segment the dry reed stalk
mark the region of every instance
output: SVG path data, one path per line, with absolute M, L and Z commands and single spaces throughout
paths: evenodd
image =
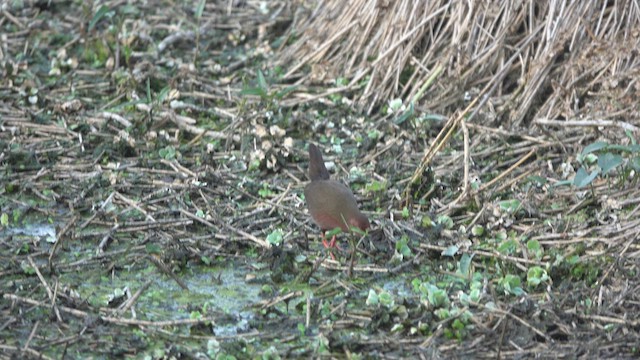
M 402 98 L 406 103 L 415 100 L 420 109 L 436 112 L 450 111 L 462 107 L 464 93 L 498 80 L 497 75 L 510 57 L 517 52 L 521 53 L 493 96 L 496 112 L 491 120 L 496 124 L 521 126 L 536 118 L 574 118 L 593 106 L 604 112 L 604 105 L 592 99 L 591 93 L 606 89 L 608 96 L 629 106 L 639 91 L 634 84 L 640 69 L 639 62 L 632 49 L 640 49 L 640 4 L 636 1 L 602 2 L 575 2 L 555 1 L 542 3 L 533 1 L 513 2 L 415 1 L 321 1 L 311 15 L 296 28 L 299 39 L 283 51 L 277 60 L 279 64 L 293 64 L 285 76 L 309 83 L 326 82 L 341 77 L 351 78 L 351 89 L 365 77 L 369 77 L 362 91 L 355 96 L 355 101 L 369 113 L 393 98 Z M 436 83 L 423 94 L 424 87 L 439 64 L 445 64 L 446 68 Z

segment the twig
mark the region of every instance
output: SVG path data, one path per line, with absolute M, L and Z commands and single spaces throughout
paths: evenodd
M 189 291 L 189 289 L 187 285 L 176 275 L 169 269 L 167 268 L 161 260 L 153 256 L 150 255 L 146 257 L 149 260 L 153 263 L 163 272 L 170 277 L 183 289 L 187 291 Z
M 39 319 L 34 325 L 30 334 L 22 349 L 23 352 L 26 352 L 29 348 L 29 346 L 33 338 L 34 337 L 39 326 Z
M 546 263 L 540 261 L 532 260 L 505 255 L 498 253 L 492 253 L 487 251 L 479 250 L 471 250 L 473 249 L 466 250 L 461 248 L 457 251 L 464 253 L 471 254 L 476 254 L 482 256 L 493 258 L 498 258 L 502 260 L 517 263 L 525 264 L 542 266 L 543 267 L 547 265 Z M 437 251 L 441 252 L 446 250 L 446 247 L 421 243 L 418 247 L 428 250 Z
M 255 236 L 244 231 L 231 226 L 223 222 L 220 222 L 220 226 L 221 226 L 238 234 L 264 248 L 270 248 L 271 246 L 269 243 L 256 237 Z M 208 221 L 196 216 L 196 215 L 192 214 L 184 209 L 180 209 L 180 212 L 186 216 L 192 219 L 202 223 L 212 228 L 216 228 L 213 224 Z
M 261 306 L 261 309 L 265 309 L 270 308 L 281 302 L 286 301 L 292 298 L 302 296 L 304 292 L 300 291 L 293 291 L 281 296 L 279 296 L 273 299 L 265 301 Z
M 537 152 L 537 148 L 533 148 L 533 149 L 518 161 L 506 170 L 496 177 L 487 183 L 482 185 L 479 189 L 473 193 L 478 193 L 482 192 L 488 188 L 492 186 L 510 173 L 521 165 Z
M 563 120 L 541 119 L 535 119 L 534 123 L 541 125 L 547 125 L 563 127 L 567 126 L 572 127 L 617 127 L 634 132 L 638 132 L 640 128 L 637 127 L 629 123 L 622 121 L 606 120 L 602 119 L 598 120 Z
M 552 343 L 555 341 L 543 332 L 530 324 L 528 322 L 521 318 L 508 311 L 503 310 L 496 307 L 487 307 L 483 304 L 471 301 L 470 302 L 471 304 L 480 308 L 491 311 L 492 312 L 496 312 L 508 316 L 517 321 L 534 332 L 539 336 L 545 339 L 548 343 Z
M 212 317 L 197 319 L 186 319 L 162 321 L 149 321 L 133 319 L 128 319 L 105 316 L 98 316 L 102 321 L 119 325 L 125 325 L 161 327 L 168 326 L 191 325 L 195 325 L 211 323 L 215 323 L 216 319 Z M 12 294 L 4 294 L 3 298 L 7 300 L 19 302 L 40 307 L 47 307 L 48 305 L 42 302 Z M 61 310 L 74 316 L 85 318 L 89 318 L 91 315 L 87 312 L 63 306 L 59 306 Z
M 24 349 L 24 350 L 19 348 L 15 346 L 0 344 L 0 350 L 13 351 L 22 354 L 22 353 L 26 353 L 30 355 L 32 359 L 37 359 L 54 360 L 56 360 L 43 354 L 42 353 L 30 348 Z
M 63 229 L 57 234 L 55 243 L 52 248 L 48 258 L 48 265 L 50 270 L 53 270 L 52 263 L 53 258 L 57 250 L 61 244 L 64 240 L 64 236 L 71 227 L 78 220 L 78 216 L 74 215 L 70 220 L 70 221 L 66 223 Z M 98 212 L 94 212 L 94 217 L 96 213 Z
M 127 301 L 120 305 L 120 306 L 118 310 L 118 314 L 120 315 L 124 314 L 127 310 L 133 306 L 137 300 L 149 287 L 154 281 L 152 280 L 147 280 L 136 292 L 133 296 L 130 297 Z
M 321 266 L 325 268 L 330 270 L 343 271 L 348 271 L 350 266 L 344 266 L 340 265 L 337 261 L 327 259 L 321 263 Z M 364 272 L 381 273 L 385 273 L 389 272 L 389 269 L 372 266 L 362 265 L 360 266 L 354 266 L 353 269 L 354 272 Z

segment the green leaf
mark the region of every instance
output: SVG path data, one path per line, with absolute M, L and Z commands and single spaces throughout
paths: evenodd
M 582 155 L 578 155 L 577 158 L 577 160 L 582 164 L 587 165 L 591 165 L 593 164 L 597 161 L 598 157 L 599 156 L 593 153 L 589 153 L 591 154 Z
M 347 86 L 349 82 L 347 78 L 343 77 L 338 77 L 335 81 L 336 86 L 338 87 L 342 87 Z
M 463 254 L 460 259 L 458 269 L 459 267 L 459 273 L 465 276 L 468 276 L 470 272 L 472 256 L 468 254 Z
M 102 5 L 95 14 L 91 21 L 90 22 L 88 28 L 89 31 L 92 31 L 95 26 L 110 10 L 106 5 Z
M 379 181 L 375 180 L 366 185 L 365 190 L 368 192 L 378 192 L 386 190 L 387 185 L 386 181 Z
M 638 153 L 636 152 L 640 151 L 640 146 L 636 145 L 619 145 L 615 144 L 607 147 L 607 150 L 617 150 L 623 152 L 634 153 Z
M 264 183 L 262 188 L 258 191 L 258 193 L 262 198 L 266 198 L 270 197 L 274 195 L 274 193 L 269 187 L 267 183 Z
M 484 233 L 484 227 L 481 225 L 474 225 L 471 229 L 471 234 L 474 236 L 482 236 Z
M 426 228 L 430 228 L 434 226 L 434 224 L 431 218 L 430 217 L 425 215 L 421 219 L 421 226 L 425 227 Z
M 258 84 L 259 88 L 266 92 L 268 90 L 268 86 L 265 78 L 264 75 L 261 70 L 258 70 Z
M 159 103 L 163 103 L 171 89 L 169 86 L 167 86 L 162 89 L 161 90 L 157 97 L 157 102 Z
M 266 91 L 260 88 L 256 87 L 251 87 L 253 88 L 246 88 L 240 91 L 240 95 L 251 95 L 258 96 L 262 98 L 266 98 L 268 94 L 267 95 Z
M 286 87 L 282 90 L 278 91 L 275 96 L 279 101 L 289 94 L 297 89 L 298 86 L 289 86 L 287 87 Z
M 415 113 L 414 108 L 414 104 L 410 103 L 408 108 L 395 120 L 395 124 L 399 125 L 403 123 L 408 119 L 410 119 L 414 114 Z
M 452 229 L 454 224 L 453 221 L 449 216 L 445 215 L 441 215 L 439 216 L 438 216 L 436 221 L 438 224 L 442 224 L 446 229 Z
M 162 250 L 162 248 L 157 244 L 150 243 L 145 246 L 145 249 L 148 254 L 161 254 Z
M 391 333 L 400 333 L 404 330 L 404 326 L 401 324 L 398 323 L 394 325 L 390 330 Z
M 608 173 L 612 170 L 619 166 L 623 163 L 623 159 L 621 155 L 610 153 L 605 153 L 598 158 L 598 165 L 602 170 L 603 175 Z
M 554 187 L 566 186 L 574 184 L 574 180 L 561 180 L 563 181 L 559 181 L 551 185 L 552 189 Z
M 451 317 L 451 313 L 448 309 L 442 308 L 437 310 L 433 313 L 436 315 L 438 319 L 443 320 L 448 319 Z
M 404 234 L 396 243 L 396 251 L 401 254 L 404 256 L 402 257 L 407 257 L 411 255 L 411 250 L 408 245 L 408 237 Z
M 540 244 L 537 240 L 533 239 L 528 241 L 527 242 L 527 248 L 530 254 L 531 254 L 538 260 L 542 258 L 543 254 L 543 250 Z
M 325 237 L 330 238 L 341 233 L 342 233 L 342 229 L 339 227 L 337 227 L 333 229 L 325 232 Z
M 609 145 L 607 142 L 599 141 L 591 144 L 590 144 L 584 148 L 581 154 L 584 156 L 585 155 L 602 149 L 607 147 Z
M 274 245 L 279 245 L 282 243 L 283 239 L 283 234 L 281 230 L 277 229 L 272 232 L 268 235 L 266 239 L 269 244 Z
M 459 248 L 459 247 L 455 245 L 452 245 L 443 250 L 441 254 L 443 256 L 447 256 L 452 257 L 458 252 Z
M 409 216 L 410 215 L 408 207 L 405 206 L 402 210 L 402 217 L 405 219 L 407 219 Z
M 503 254 L 512 254 L 516 251 L 518 247 L 518 242 L 512 238 L 501 243 L 497 250 L 499 252 Z
M 202 16 L 206 4 L 206 0 L 201 0 L 196 9 L 195 16 L 199 20 Z
M 512 200 L 507 200 L 501 201 L 498 203 L 500 208 L 504 211 L 509 212 L 507 213 L 513 214 L 517 212 L 521 207 L 521 203 L 519 200 L 515 199 L 510 199 Z
M 521 295 L 525 293 L 520 286 L 521 285 L 521 281 L 519 277 L 511 274 L 508 274 L 499 281 L 499 283 L 503 288 L 506 293 L 510 293 L 514 295 Z
M 588 175 L 587 171 L 583 168 L 582 167 L 578 169 L 574 178 L 573 183 L 576 187 L 581 188 L 588 186 L 597 176 L 599 174 L 599 170 L 597 170 Z
M 449 300 L 446 291 L 441 289 L 431 284 L 427 284 L 427 296 L 429 303 L 436 307 L 440 307 L 446 305 Z
M 458 330 L 463 330 L 465 326 L 465 324 L 459 319 L 455 319 L 453 323 L 452 324 L 452 328 Z
M 531 287 L 535 287 L 540 284 L 547 281 L 549 278 L 546 270 L 539 266 L 535 266 L 528 269 L 527 274 L 527 284 Z
M 469 299 L 474 302 L 479 302 L 481 298 L 482 292 L 481 294 L 481 289 L 472 289 L 469 294 Z
M 20 264 L 21 269 L 24 273 L 28 275 L 32 275 L 36 274 L 36 272 L 34 268 L 26 261 L 22 261 Z
M 169 145 L 164 148 L 163 148 L 158 151 L 161 158 L 165 159 L 166 160 L 171 160 L 175 159 L 176 155 L 176 151 L 174 147 L 170 145 Z
M 150 78 L 148 77 L 146 81 L 146 87 L 147 103 L 150 104 L 152 103 L 151 89 L 150 84 Z
M 380 304 L 388 308 L 392 308 L 395 304 L 395 302 L 391 294 L 385 291 L 382 291 L 378 296 L 378 298 L 380 302 Z
M 372 129 L 367 132 L 367 134 L 368 138 L 372 140 L 376 140 L 380 138 L 382 136 L 382 132 L 376 129 Z
M 395 112 L 402 108 L 403 102 L 401 98 L 397 98 L 390 101 L 389 102 L 389 108 L 394 112 Z
M 368 306 L 377 306 L 379 303 L 379 298 L 376 292 L 372 289 L 370 289 L 368 296 L 365 303 Z
M 632 158 L 631 158 L 629 162 L 629 166 L 634 170 L 637 172 L 640 171 L 640 156 L 636 156 Z
M 193 320 L 197 319 L 201 319 L 203 317 L 201 313 L 198 311 L 192 311 L 190 314 L 189 318 Z

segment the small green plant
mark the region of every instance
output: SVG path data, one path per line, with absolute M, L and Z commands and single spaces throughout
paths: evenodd
M 305 337 L 306 335 L 306 328 L 304 324 L 305 323 L 298 323 L 297 326 L 298 331 L 301 337 Z
M 481 225 L 474 225 L 471 229 L 471 234 L 474 236 L 479 237 L 483 235 L 484 235 L 485 231 L 484 227 Z
M 446 215 L 442 215 L 437 217 L 436 223 L 444 226 L 445 229 L 452 229 L 454 224 L 453 220 L 448 216 Z
M 499 287 L 503 290 L 505 294 L 509 294 L 519 296 L 525 293 L 521 286 L 521 280 L 518 276 L 510 274 L 506 274 L 503 278 L 501 278 L 498 282 Z
M 395 247 L 397 252 L 403 256 L 403 258 L 410 256 L 411 256 L 412 253 L 410 248 L 408 244 L 409 239 L 407 235 L 403 235 L 396 243 Z
M 529 255 L 532 255 L 535 259 L 539 260 L 542 259 L 544 252 L 540 244 L 537 240 L 528 240 L 527 243 L 527 248 Z
M 200 0 L 195 10 L 195 14 L 194 14 L 197 21 L 196 28 L 196 37 L 194 53 L 194 63 L 197 63 L 198 59 L 197 57 L 199 52 L 199 48 L 201 31 L 200 32 L 201 26 L 201 21 L 202 17 L 206 4 L 206 0 Z
M 418 279 L 414 279 L 412 283 L 414 291 L 420 294 L 422 300 L 428 301 L 429 305 L 436 308 L 441 307 L 446 307 L 449 303 L 448 295 L 445 289 L 442 289 L 435 285 L 427 282 L 423 282 Z
M 450 319 L 454 318 L 454 320 L 450 322 L 450 326 L 444 329 L 444 334 L 447 338 L 461 340 L 465 338 L 472 326 L 470 323 L 473 315 L 468 311 L 460 309 L 454 306 L 449 309 L 439 309 L 435 311 L 435 315 L 442 320 Z
M 189 318 L 192 319 L 199 319 L 203 318 L 203 314 L 198 311 L 192 311 L 190 314 Z
M 365 191 L 368 192 L 382 192 L 386 190 L 387 188 L 387 182 L 385 181 L 372 181 L 365 186 Z
M 627 136 L 631 139 L 631 145 L 617 145 L 602 141 L 595 142 L 586 146 L 583 151 L 576 157 L 581 166 L 576 172 L 575 177 L 571 180 L 563 181 L 556 184 L 556 186 L 565 185 L 573 185 L 580 189 L 589 186 L 598 176 L 605 177 L 612 173 L 621 166 L 623 170 L 618 172 L 619 175 L 626 178 L 634 174 L 634 180 L 637 181 L 637 174 L 640 170 L 640 145 L 636 143 L 630 132 L 627 132 Z
M 106 5 L 102 5 L 96 12 L 89 23 L 88 28 L 89 32 L 90 32 L 94 29 L 96 24 L 104 17 L 107 16 L 111 17 L 115 14 L 114 10 L 113 13 L 110 8 Z
M 158 151 L 159 155 L 162 159 L 168 160 L 172 160 L 176 158 L 176 150 L 173 146 L 169 145 Z
M 528 269 L 527 276 L 527 285 L 532 288 L 536 287 L 540 284 L 545 282 L 549 280 L 549 277 L 546 270 L 539 266 L 535 266 Z
M 283 234 L 282 230 L 278 229 L 276 229 L 269 234 L 266 239 L 269 244 L 278 246 L 282 243 L 283 239 Z
M 601 270 L 595 263 L 591 263 L 579 261 L 571 268 L 571 274 L 574 279 L 579 280 L 583 280 L 590 284 L 594 284 L 597 280 Z
M 391 294 L 384 290 L 377 291 L 370 288 L 368 296 L 366 300 L 366 305 L 374 307 L 383 306 L 389 309 L 393 308 L 395 304 L 395 300 Z
M 261 101 L 266 105 L 267 110 L 275 110 L 278 106 L 277 101 L 281 100 L 290 93 L 296 90 L 297 86 L 288 86 L 281 90 L 270 90 L 266 79 L 262 71 L 258 69 L 257 73 L 256 86 L 246 87 L 239 93 L 242 95 L 252 95 L 260 97 Z
M 505 200 L 498 203 L 499 208 L 504 212 L 508 213 L 509 214 L 515 214 L 520 210 L 522 209 L 522 205 L 520 201 L 516 199 L 511 199 L 509 200 Z
M 163 251 L 160 245 L 154 243 L 150 243 L 145 245 L 145 251 L 150 255 L 157 255 L 162 254 Z
M 268 198 L 273 196 L 274 194 L 274 192 L 272 191 L 267 183 L 263 183 L 263 187 L 258 191 L 259 196 L 263 198 Z

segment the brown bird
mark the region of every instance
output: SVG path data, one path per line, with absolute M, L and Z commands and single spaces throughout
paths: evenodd
M 320 150 L 313 144 L 309 144 L 309 155 L 310 159 L 309 168 L 309 177 L 311 182 L 305 186 L 304 192 L 310 214 L 316 224 L 324 231 L 340 227 L 344 232 L 348 232 L 350 227 L 354 226 L 364 231 L 368 229 L 370 225 L 368 218 L 360 212 L 354 196 L 352 192 L 348 187 L 337 181 L 330 179 L 329 173 L 326 168 Z M 323 245 L 326 247 L 335 247 L 335 234 L 328 245 L 323 234 Z

